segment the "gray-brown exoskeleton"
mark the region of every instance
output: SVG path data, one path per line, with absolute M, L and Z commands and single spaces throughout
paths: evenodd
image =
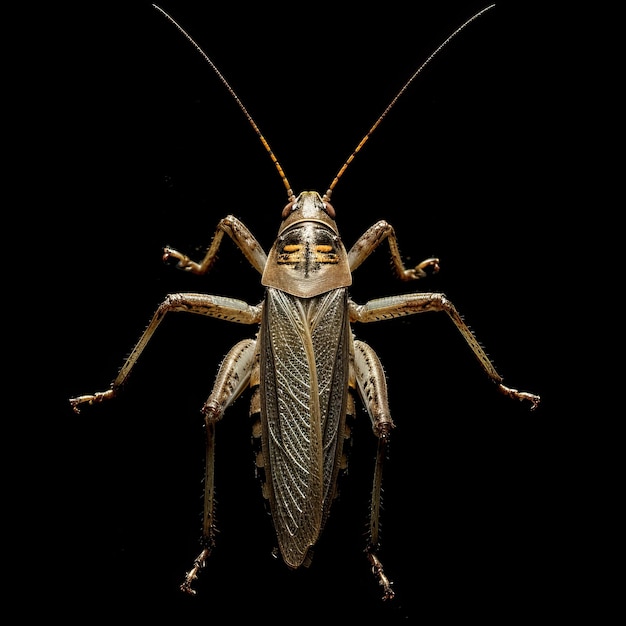
M 446 39 L 414 73 L 355 149 L 323 195 L 311 190 L 295 195 L 279 163 L 242 103 L 213 63 L 178 24 L 157 7 L 188 38 L 209 63 L 247 117 L 274 162 L 287 191 L 288 203 L 283 209 L 277 238 L 267 255 L 246 225 L 232 215 L 222 218 L 204 258 L 198 262 L 175 250 L 165 247 L 164 258 L 175 260 L 181 270 L 201 275 L 210 271 L 225 234 L 233 241 L 260 275 L 266 294 L 259 304 L 202 293 L 176 293 L 166 296 L 109 389 L 69 400 L 77 413 L 80 407 L 116 397 L 166 313 L 185 312 L 256 326 L 255 336 L 235 344 L 224 359 L 211 392 L 203 408 L 206 436 L 206 463 L 202 547 L 180 588 L 193 594 L 192 584 L 208 560 L 214 544 L 214 428 L 227 409 L 246 389 L 250 389 L 257 471 L 263 479 L 263 495 L 268 501 L 281 556 L 290 569 L 306 565 L 327 521 L 336 492 L 338 475 L 345 463 L 346 420 L 354 414 L 357 397 L 367 411 L 378 446 L 374 475 L 366 553 L 385 600 L 394 597 L 392 586 L 377 555 L 382 472 L 388 440 L 394 425 L 389 410 L 385 374 L 375 351 L 353 334 L 353 325 L 427 312 L 445 312 L 461 333 L 482 368 L 501 394 L 538 406 L 539 396 L 503 385 L 502 378 L 452 303 L 441 293 L 414 293 L 385 297 L 357 305 L 349 295 L 353 272 L 385 241 L 389 247 L 395 272 L 402 281 L 414 281 L 439 270 L 439 260 L 431 257 L 407 269 L 400 255 L 393 227 L 383 219 L 372 226 L 348 249 L 344 248 L 330 200 L 333 189 L 350 162 L 399 97 L 426 64 L 458 32 L 494 5 L 479 11 Z

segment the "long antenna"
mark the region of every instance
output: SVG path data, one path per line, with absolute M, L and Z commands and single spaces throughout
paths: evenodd
M 209 57 L 185 30 L 164 10 L 155 4 L 151 5 L 165 16 L 189 41 L 211 67 L 232 96 L 240 108 L 255 131 L 277 169 L 282 181 L 286 188 L 289 201 L 295 201 L 295 195 L 281 166 L 270 146 L 244 105 L 239 98 L 234 90 Z
M 491 4 L 478 12 L 468 19 L 448 36 L 426 59 L 406 82 L 358 144 L 336 175 L 324 195 L 324 200 L 329 201 L 335 186 L 347 168 L 378 126 L 415 79 L 438 53 L 457 35 L 472 22 L 489 10 L 493 8 L 496 4 Z M 267 141 L 234 90 L 209 57 L 185 30 L 165 11 L 154 3 L 154 8 L 164 15 L 188 40 L 211 67 L 241 109 L 267 151 L 279 174 L 287 191 L 288 198 L 290 202 L 295 200 L 295 195 L 285 174 L 280 164 Z
M 457 35 L 467 26 L 487 11 L 494 7 L 496 4 L 491 4 L 478 12 L 467 20 L 446 38 L 427 58 L 407 81 L 359 143 L 334 178 L 324 196 L 324 200 L 330 200 L 332 192 L 338 181 L 354 158 L 364 145 L 374 131 L 380 124 L 398 100 L 407 89 L 413 81 L 439 52 Z

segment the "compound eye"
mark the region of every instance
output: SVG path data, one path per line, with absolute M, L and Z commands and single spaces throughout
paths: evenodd
M 324 209 L 325 211 L 330 217 L 334 219 L 336 214 L 335 213 L 334 207 L 328 201 L 324 201 Z
M 290 201 L 284 208 L 282 212 L 282 219 L 286 219 L 293 210 L 294 202 L 295 201 Z

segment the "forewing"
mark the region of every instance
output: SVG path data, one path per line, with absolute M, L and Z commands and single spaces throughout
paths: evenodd
M 339 289 L 311 299 L 297 298 L 278 290 L 268 288 L 261 334 L 261 392 L 263 412 L 263 444 L 272 513 L 281 551 L 286 562 L 293 567 L 300 566 L 310 548 L 317 541 L 332 498 L 338 457 L 341 451 L 347 387 L 347 326 L 345 290 Z

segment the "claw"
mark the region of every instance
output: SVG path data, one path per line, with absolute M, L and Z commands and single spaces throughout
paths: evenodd
M 521 401 L 525 400 L 531 402 L 532 404 L 531 410 L 535 410 L 540 403 L 540 396 L 526 392 L 520 391 L 507 387 L 503 384 L 499 384 L 498 387 L 499 391 L 508 397 L 517 399 Z
M 90 405 L 101 402 L 104 400 L 114 398 L 115 392 L 112 388 L 104 392 L 96 392 L 95 394 L 85 395 L 74 398 L 70 398 L 69 402 L 76 414 L 80 413 L 79 405 L 86 403 Z
M 433 274 L 438 273 L 440 269 L 439 262 L 439 258 L 430 258 L 423 261 L 415 268 L 417 272 L 423 273 L 425 269 L 429 269 Z
M 162 259 L 166 262 L 171 259 L 176 259 L 178 262 L 176 266 L 179 269 L 194 273 L 201 273 L 201 266 L 193 261 L 187 256 L 175 250 L 165 246 Z
M 439 272 L 440 268 L 438 258 L 428 258 L 417 265 L 415 268 L 405 271 L 405 277 L 411 279 L 426 278 L 430 273 L 435 274 Z
M 190 595 L 196 595 L 196 591 L 192 587 L 193 582 L 198 579 L 198 574 L 201 568 L 204 567 L 205 563 L 211 552 L 211 548 L 206 547 L 202 551 L 194 561 L 192 569 L 186 573 L 184 582 L 180 586 L 180 590 Z
M 187 573 L 187 575 L 186 580 L 180 585 L 180 589 L 181 591 L 190 595 L 195 595 L 197 594 L 196 590 L 193 589 L 191 585 L 191 581 L 189 578 L 192 572 L 191 571 Z M 197 576 L 194 577 L 197 578 Z
M 372 549 L 368 547 L 366 550 L 367 557 L 372 565 L 372 573 L 378 578 L 379 584 L 383 587 L 384 591 L 382 598 L 383 601 L 394 599 L 395 593 L 392 588 L 393 582 L 388 579 L 384 572 L 382 564 Z
M 163 251 L 163 256 L 162 258 L 164 262 L 168 261 L 171 257 L 181 262 L 186 257 L 180 253 L 175 250 L 168 247 L 165 247 Z

